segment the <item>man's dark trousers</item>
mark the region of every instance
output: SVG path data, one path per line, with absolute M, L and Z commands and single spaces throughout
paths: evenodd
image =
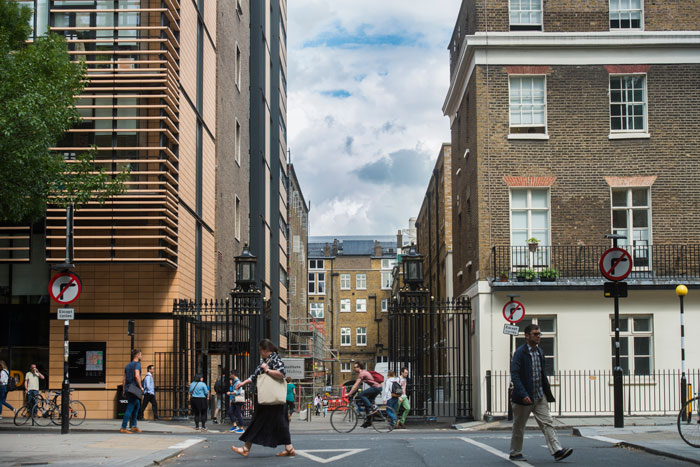
M 153 415 L 155 420 L 158 420 L 157 409 L 157 404 L 156 399 L 154 394 L 145 393 L 143 397 L 143 401 L 142 402 L 141 407 L 138 418 L 139 420 L 143 420 L 144 413 L 146 408 L 146 405 L 150 402 L 152 406 Z

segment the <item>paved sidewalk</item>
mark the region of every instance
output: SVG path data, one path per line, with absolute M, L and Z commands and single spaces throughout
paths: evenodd
M 590 438 L 609 443 L 613 445 L 643 450 L 652 453 L 686 461 L 700 465 L 700 449 L 689 446 L 681 439 L 677 430 L 676 417 L 667 416 L 651 417 L 634 416 L 624 418 L 625 428 L 614 428 L 614 417 L 564 417 L 554 418 L 554 427 L 560 430 L 572 430 L 574 435 Z M 455 425 L 455 429 L 466 432 L 493 431 L 510 431 L 513 423 L 506 420 L 495 420 L 490 422 L 480 421 L 469 422 Z M 539 430 L 533 417 L 529 417 L 526 429 Z

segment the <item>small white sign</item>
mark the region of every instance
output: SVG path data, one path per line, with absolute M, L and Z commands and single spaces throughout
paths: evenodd
M 286 376 L 295 379 L 304 379 L 304 366 L 305 358 L 281 358 L 284 363 L 286 372 Z
M 57 311 L 57 319 L 60 320 L 73 320 L 74 318 L 74 309 L 72 308 L 58 308 Z
M 504 326 L 503 333 L 507 335 L 517 336 L 519 332 L 519 328 L 517 325 L 513 325 L 509 324 L 506 323 Z

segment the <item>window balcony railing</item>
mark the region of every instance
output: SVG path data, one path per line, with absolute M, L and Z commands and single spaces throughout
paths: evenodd
M 604 279 L 599 269 L 599 261 L 602 255 L 611 246 L 570 246 L 565 246 L 496 246 L 492 247 L 492 265 L 491 278 L 496 282 L 572 282 Z M 678 244 L 640 245 L 639 243 L 633 246 L 620 246 L 628 251 L 633 259 L 633 269 L 627 280 L 652 281 L 681 281 L 696 280 L 700 282 L 700 244 Z

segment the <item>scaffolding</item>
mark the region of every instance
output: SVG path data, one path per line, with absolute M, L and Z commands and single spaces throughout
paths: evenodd
M 304 380 L 299 381 L 299 389 L 301 394 L 300 401 L 302 406 L 308 403 L 312 403 L 314 395 L 325 391 L 326 386 L 326 363 L 337 360 L 337 352 L 327 346 L 326 337 L 325 323 L 312 317 L 291 318 L 288 323 L 288 341 L 287 356 L 291 358 L 305 358 Z

